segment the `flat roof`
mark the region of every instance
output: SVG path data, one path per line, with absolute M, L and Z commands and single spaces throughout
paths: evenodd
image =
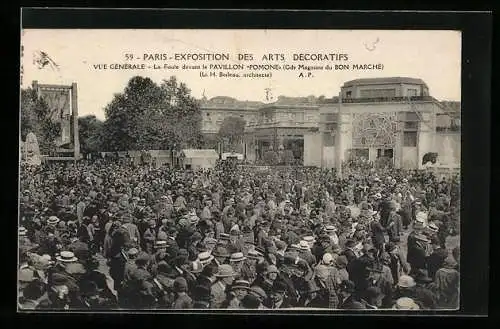
M 387 77 L 383 78 L 368 78 L 351 80 L 344 83 L 342 87 L 346 87 L 364 85 L 370 85 L 391 84 L 414 84 L 423 85 L 427 86 L 425 82 L 421 79 L 417 78 L 405 77 Z

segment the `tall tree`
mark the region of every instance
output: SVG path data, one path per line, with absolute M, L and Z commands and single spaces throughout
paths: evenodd
M 129 81 L 123 93 L 117 94 L 105 110 L 107 119 L 103 127 L 103 142 L 108 151 L 155 149 L 169 149 L 187 147 L 198 147 L 201 141 L 201 113 L 198 102 L 190 95 L 190 91 L 185 84 L 177 82 L 176 78 L 172 77 L 158 85 L 148 78 L 136 76 Z
M 219 129 L 218 135 L 220 139 L 228 143 L 230 147 L 234 147 L 235 145 L 239 143 L 243 140 L 246 122 L 242 117 L 229 116 L 224 119 Z
M 175 76 L 171 76 L 169 80 L 163 80 L 161 87 L 164 93 L 165 103 L 164 113 L 169 124 L 167 126 L 169 139 L 165 141 L 165 147 L 169 149 L 174 148 L 178 149 L 190 147 L 196 148 L 201 147 L 203 141 L 203 137 L 201 133 L 202 117 L 199 102 L 191 96 L 191 92 L 186 84 L 178 82 Z
M 95 115 L 87 115 L 89 116 L 79 117 L 78 119 L 79 133 L 80 149 L 82 153 L 86 153 L 97 152 L 101 151 L 102 147 L 102 131 L 104 123 L 98 119 L 97 119 Z

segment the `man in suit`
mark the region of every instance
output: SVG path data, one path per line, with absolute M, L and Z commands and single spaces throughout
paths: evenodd
M 293 307 L 292 306 L 289 299 L 286 293 L 287 287 L 285 283 L 281 281 L 275 281 L 273 285 L 272 292 L 269 298 L 264 305 L 272 309 L 281 309 Z
M 349 309 L 354 310 L 367 309 L 364 305 L 354 297 L 355 288 L 355 284 L 351 281 L 343 281 L 340 286 L 340 300 L 339 309 Z
M 211 301 L 210 308 L 216 309 L 220 308 L 222 304 L 226 299 L 227 294 L 226 293 L 226 287 L 230 286 L 233 283 L 235 274 L 231 266 L 226 264 L 224 264 L 219 266 L 218 272 L 215 274 L 217 281 L 212 285 L 210 289 L 211 297 Z
M 355 244 L 356 244 L 354 240 L 348 239 L 345 244 L 345 248 L 341 253 L 340 255 L 342 255 L 346 257 L 348 262 L 348 267 L 350 263 L 356 259 L 357 259 L 357 256 L 354 250 Z

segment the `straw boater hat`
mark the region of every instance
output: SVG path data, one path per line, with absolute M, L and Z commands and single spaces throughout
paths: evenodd
M 26 236 L 27 232 L 27 229 L 25 227 L 21 226 L 22 227 L 19 227 L 18 231 L 18 235 L 21 236 Z
M 203 265 L 197 260 L 198 261 L 194 261 L 189 264 L 189 268 L 188 269 L 190 273 L 196 274 L 201 273 L 203 269 Z
M 413 237 L 417 240 L 424 242 L 430 242 L 430 241 L 427 237 L 426 235 L 422 234 L 417 234 Z
M 242 252 L 239 252 L 231 254 L 230 258 L 230 262 L 239 262 L 245 260 L 246 258 L 243 254 Z
M 439 228 L 435 223 L 431 222 L 433 223 L 429 223 L 429 225 L 427 227 L 429 230 L 435 233 L 437 233 L 439 230 Z
M 250 250 L 247 255 L 249 259 L 258 260 L 262 257 L 264 257 L 262 256 L 264 255 L 259 252 L 255 250 Z
M 230 289 L 233 290 L 243 289 L 246 290 L 250 290 L 250 282 L 246 280 L 236 280 L 233 285 L 232 285 Z
M 230 239 L 230 238 L 229 234 L 225 233 L 221 233 L 219 237 L 219 240 L 225 241 L 229 241 Z
M 333 256 L 329 253 L 325 253 L 322 258 L 322 263 L 328 265 L 332 265 L 333 263 Z
M 328 233 L 332 233 L 337 231 L 337 228 L 336 227 L 332 225 L 329 225 L 325 227 L 326 232 Z
M 59 256 L 56 256 L 56 260 L 67 263 L 74 262 L 75 262 L 79 259 L 76 257 L 75 257 L 74 253 L 70 251 L 62 251 Z
M 218 267 L 218 272 L 214 275 L 217 277 L 231 277 L 235 275 L 236 274 L 231 266 L 226 264 L 223 264 Z
M 304 240 L 301 240 L 298 247 L 299 247 L 300 250 L 306 251 L 310 250 L 310 247 L 308 242 Z
M 203 265 L 209 264 L 214 258 L 214 256 L 212 256 L 210 252 L 206 251 L 198 254 L 197 260 Z
M 311 244 L 312 243 L 316 242 L 316 239 L 312 236 L 306 236 L 302 238 L 304 239 L 303 240 Z
M 57 217 L 55 216 L 50 216 L 47 221 L 47 224 L 53 226 L 54 226 L 61 220 Z
M 156 240 L 155 243 L 154 248 L 157 249 L 163 249 L 167 248 L 167 241 L 163 240 Z

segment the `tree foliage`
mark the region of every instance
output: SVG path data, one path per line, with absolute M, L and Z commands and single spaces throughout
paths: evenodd
M 242 141 L 243 140 L 246 122 L 243 118 L 232 116 L 224 118 L 219 130 L 218 135 L 220 139 L 224 140 L 232 146 Z
M 105 108 L 106 118 L 102 131 L 102 141 L 106 151 L 111 151 L 165 149 L 179 149 L 187 147 L 199 147 L 202 142 L 201 127 L 201 113 L 198 102 L 190 95 L 190 91 L 184 83 L 179 83 L 174 76 L 158 85 L 149 78 L 137 76 L 130 79 L 124 91 L 115 95 L 113 99 Z
M 37 136 L 37 140 L 39 144 L 39 149 L 42 154 L 47 154 L 56 148 L 55 141 L 61 136 L 61 127 L 60 123 L 52 121 L 49 116 L 49 109 L 47 103 L 37 95 L 36 91 L 31 88 L 21 89 L 21 102 L 20 107 L 21 119 L 21 136 L 22 140 L 25 140 L 28 133 L 32 132 Z
M 80 149 L 82 153 L 86 153 L 99 152 L 102 148 L 102 132 L 104 123 L 98 119 L 97 119 L 95 115 L 89 115 L 82 117 L 78 118 L 79 132 Z

